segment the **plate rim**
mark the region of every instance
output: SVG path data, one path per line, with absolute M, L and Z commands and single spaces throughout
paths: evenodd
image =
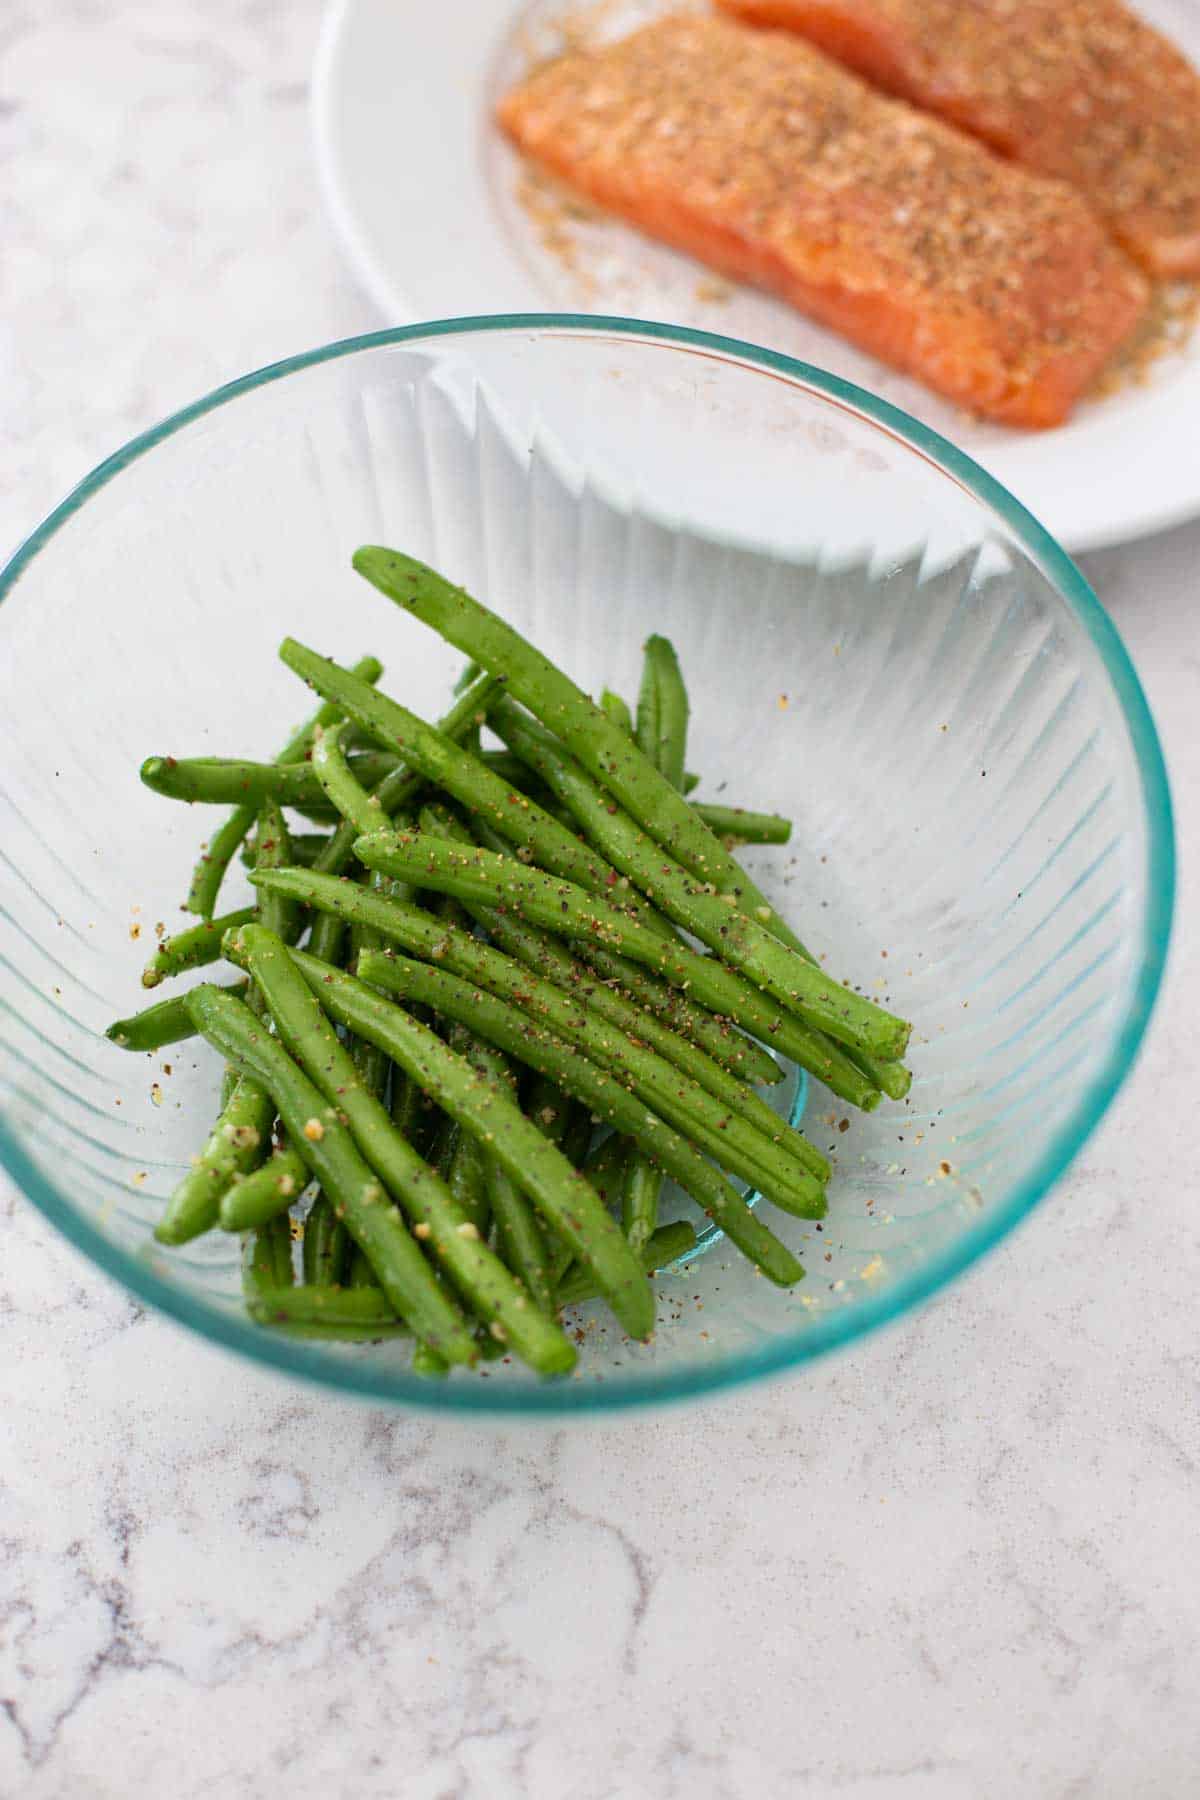
M 423 312 L 399 285 L 362 224 L 336 144 L 336 123 L 340 101 L 337 73 L 345 36 L 357 15 L 366 11 L 372 0 L 329 0 L 320 23 L 312 66 L 309 117 L 319 189 L 336 238 L 355 279 L 388 325 L 400 326 L 422 322 Z M 1200 480 L 1192 494 L 1155 501 L 1154 488 L 1136 512 L 1125 516 L 1099 511 L 1077 528 L 1045 527 L 1071 556 L 1111 549 L 1174 529 L 1200 516 Z M 542 308 L 522 307 L 526 311 L 588 313 L 587 306 L 560 307 L 548 304 Z M 807 358 L 795 358 L 838 379 L 852 379 Z M 963 448 L 963 453 L 991 473 L 989 466 L 974 450 Z M 1041 521 L 1041 506 L 1021 501 Z M 596 308 L 595 317 L 614 317 L 611 309 Z M 517 0 L 496 0 L 497 6 L 513 7 Z M 994 475 L 1003 487 L 1006 476 Z M 946 437 L 939 427 L 927 427 Z

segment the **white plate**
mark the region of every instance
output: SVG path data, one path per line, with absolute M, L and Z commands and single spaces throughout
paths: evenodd
M 1084 405 L 1071 423 L 1051 432 L 1026 433 L 976 421 L 766 296 L 715 281 L 704 269 L 609 220 L 570 217 L 559 198 L 528 194 L 529 173 L 491 124 L 495 99 L 537 56 L 553 52 L 573 25 L 616 34 L 663 6 L 661 0 L 599 0 L 570 8 L 569 0 L 456 0 L 432 9 L 426 0 L 340 0 L 327 17 L 313 77 L 318 161 L 327 202 L 356 272 L 391 323 L 469 314 L 549 310 L 614 314 L 686 324 L 770 346 L 869 387 L 954 440 L 1017 495 L 1070 550 L 1081 551 L 1133 538 L 1200 513 L 1200 330 L 1182 350 L 1159 360 L 1146 382 Z M 1195 0 L 1142 0 L 1142 11 L 1200 61 L 1200 4 Z

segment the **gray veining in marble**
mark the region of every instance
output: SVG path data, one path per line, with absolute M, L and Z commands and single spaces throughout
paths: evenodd
M 342 1404 L 250 1371 L 134 1306 L 81 1260 L 5 1185 L 0 1263 L 0 1795 L 33 1799 L 384 1800 L 1184 1800 L 1200 1791 L 1200 1187 L 1194 1147 L 1200 1004 L 1200 897 L 1193 850 L 1200 828 L 1200 527 L 1089 559 L 1089 570 L 1138 661 L 1172 764 L 1184 857 L 1180 920 L 1169 989 L 1136 1076 L 1073 1175 L 1027 1227 L 941 1302 L 852 1354 L 750 1395 L 629 1425 L 501 1436 Z M 314 189 L 304 97 L 318 8 L 256 0 L 11 0 L 0 16 L 1 545 L 14 543 L 96 459 L 170 409 L 253 364 L 378 322 L 343 273 Z

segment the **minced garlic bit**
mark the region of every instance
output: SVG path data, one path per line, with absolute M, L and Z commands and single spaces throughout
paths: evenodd
M 258 1145 L 260 1138 L 259 1132 L 252 1126 L 244 1124 L 240 1125 L 227 1124 L 224 1128 L 224 1134 L 235 1147 L 242 1149 L 251 1149 Z
M 422 1241 L 428 1241 L 432 1236 L 432 1228 L 428 1222 L 422 1221 L 416 1224 L 413 1229 L 413 1235 L 418 1239 Z
M 456 1227 L 457 1235 L 465 1239 L 478 1240 L 480 1236 L 479 1230 L 472 1221 L 466 1220 Z
M 152 1103 L 156 1106 L 161 1106 L 163 1102 L 163 1094 L 161 1086 L 157 1081 L 151 1084 L 150 1095 Z
M 322 1140 L 325 1134 L 325 1127 L 319 1119 L 312 1117 L 304 1123 L 303 1134 L 308 1141 L 318 1142 Z
M 292 1175 L 285 1173 L 278 1178 L 277 1189 L 280 1195 L 284 1197 L 291 1197 L 296 1191 L 296 1180 Z

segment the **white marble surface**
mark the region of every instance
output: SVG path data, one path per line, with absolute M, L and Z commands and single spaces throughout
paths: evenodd
M 399 1796 L 404 1800 L 836 1800 L 1172 1800 L 1200 1792 L 1200 1187 L 1194 1146 L 1200 967 L 1194 846 L 1200 830 L 1200 526 L 1091 560 L 1089 570 L 1137 658 L 1172 762 L 1183 854 L 1180 919 L 1168 992 L 1136 1076 L 1073 1175 L 1019 1235 L 939 1304 L 851 1354 L 754 1394 L 625 1426 L 496 1436 L 341 1404 L 254 1373 L 129 1304 L 6 1186 L 0 1277 L 0 1794 L 42 1800 Z M 377 322 L 343 276 L 315 196 L 304 97 L 317 16 L 313 0 L 10 1 L 0 13 L 1 544 L 12 544 L 95 459 L 174 406 L 253 364 Z

